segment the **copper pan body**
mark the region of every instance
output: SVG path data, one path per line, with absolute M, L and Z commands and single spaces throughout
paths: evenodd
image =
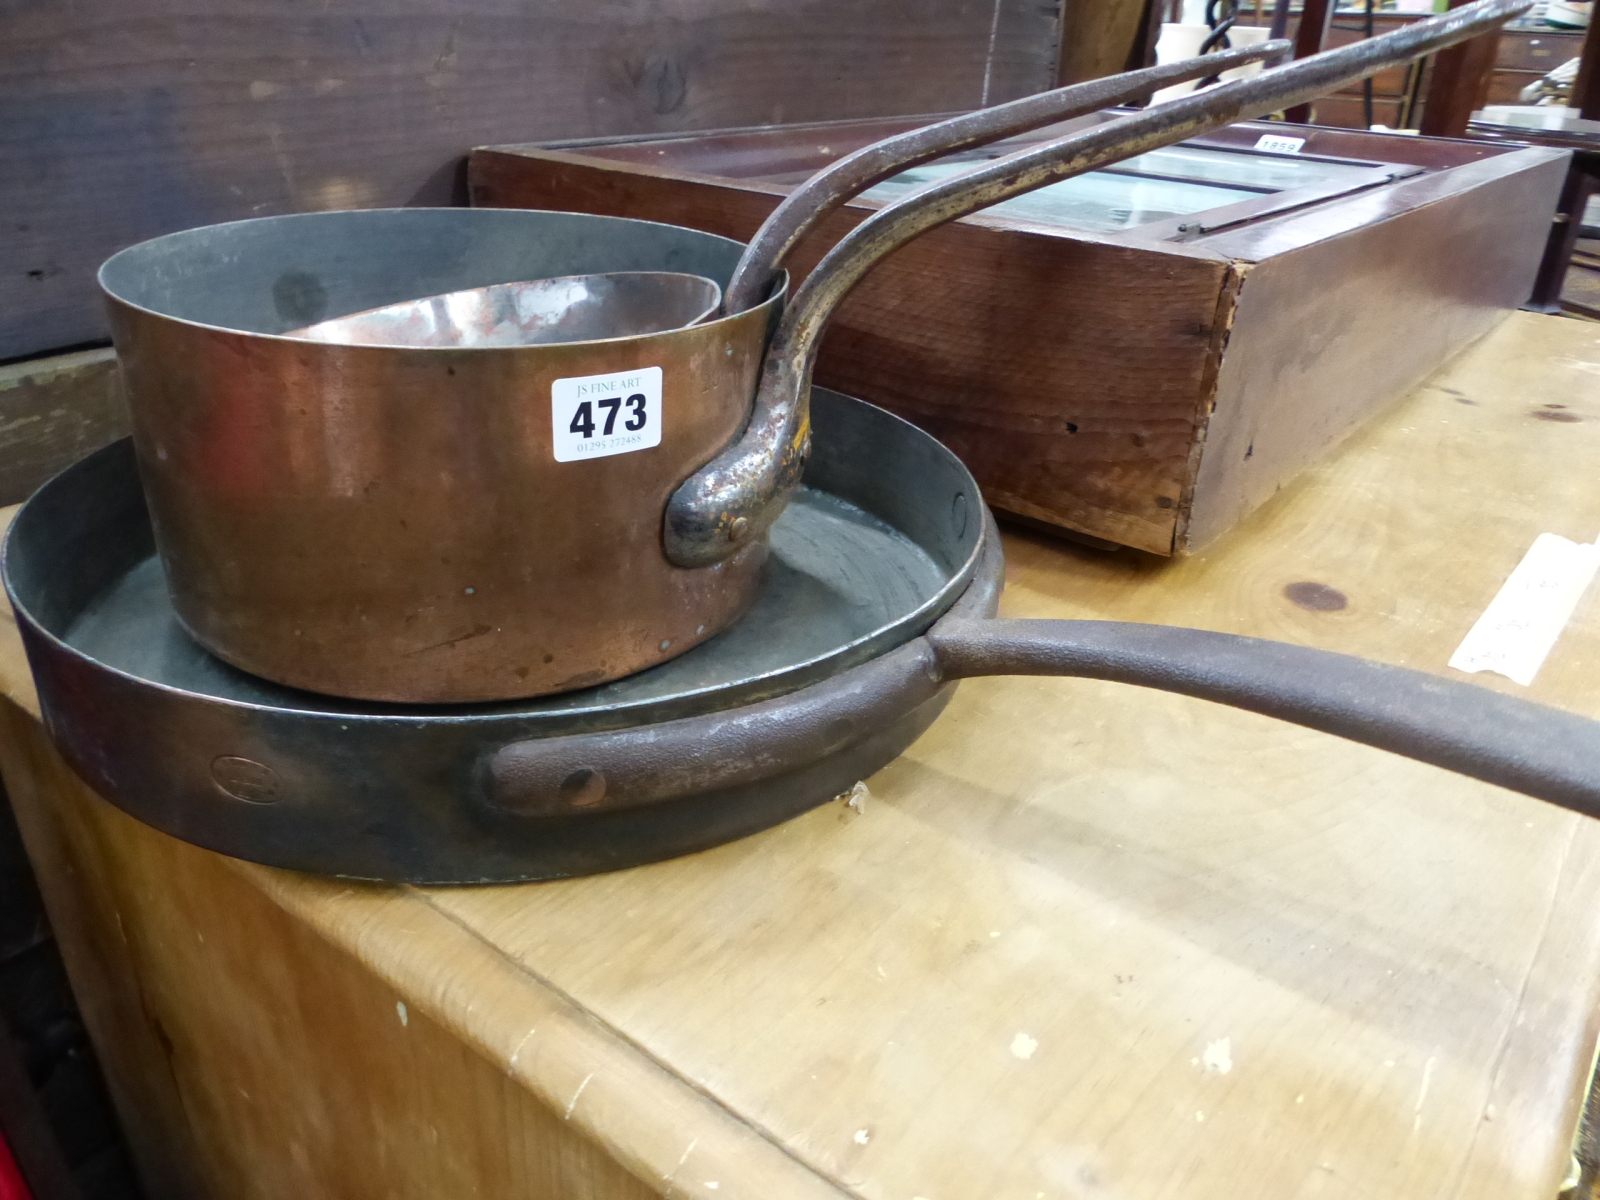
M 678 270 L 725 282 L 743 247 L 724 238 L 647 222 L 559 213 L 444 209 L 308 214 L 209 227 L 143 243 L 111 259 L 103 270 L 143 482 L 175 610 L 193 637 L 229 664 L 287 686 L 365 700 L 445 704 L 535 696 L 614 680 L 672 658 L 728 626 L 751 601 L 767 547 L 758 542 L 715 568 L 682 569 L 662 554 L 662 511 L 673 489 L 742 430 L 777 299 L 733 317 L 650 335 L 530 346 L 448 349 L 326 344 L 280 336 L 315 322 L 421 295 L 518 280 L 597 271 Z M 656 418 L 659 441 L 633 450 L 601 437 L 607 415 L 618 438 L 642 410 Z M 597 376 L 593 439 L 572 431 L 572 393 Z

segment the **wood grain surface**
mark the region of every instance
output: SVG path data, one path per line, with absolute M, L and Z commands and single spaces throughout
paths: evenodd
M 416 890 L 353 886 L 249 866 L 175 842 L 124 817 L 73 780 L 43 740 L 15 636 L 0 641 L 0 760 L 90 1024 L 146 1167 L 182 1197 L 826 1197 L 967 1200 L 1325 1197 L 1550 1200 L 1562 1177 L 1595 1041 L 1600 983 L 1600 826 L 1504 791 L 1252 715 L 1100 682 L 1015 678 L 969 681 L 931 732 L 870 782 L 863 812 L 836 803 L 751 839 L 674 862 L 579 881 L 500 888 Z M 1278 638 L 1437 671 L 1539 532 L 1593 541 L 1600 528 L 1591 464 L 1600 449 L 1600 333 L 1584 322 L 1520 314 L 1203 553 L 1184 560 L 1092 551 L 1010 532 L 1006 615 L 1157 620 Z M 1530 689 L 1485 675 L 1473 681 L 1600 717 L 1600 598 L 1589 595 Z
M 1325 46 L 1337 0 L 1302 0 L 1301 13 L 1294 31 L 1294 59 L 1306 58 L 1321 52 Z M 1285 111 L 1285 118 L 1290 122 L 1300 124 L 1312 122 L 1316 113 L 1314 107 L 1308 104 L 1294 106 Z
M 0 7 L 0 208 L 0 360 L 107 337 L 92 274 L 108 254 L 143 239 L 196 225 L 291 211 L 461 202 L 462 158 L 474 144 L 937 111 L 1008 100 L 1050 86 L 1057 60 L 1057 6 L 1028 0 L 812 0 L 780 4 L 711 0 L 612 0 L 599 4 L 506 0 L 338 0 L 303 5 L 275 0 L 35 0 Z
M 1588 120 L 1600 120 L 1600 24 L 1591 20 L 1585 32 L 1582 45 L 1579 77 L 1575 79 L 1572 92 L 1573 106 L 1579 108 L 1578 117 Z
M 1114 74 L 1132 67 L 1130 56 L 1139 40 L 1146 20 L 1147 0 L 1065 0 L 1060 41 L 1060 55 L 1055 84 L 1062 86 Z

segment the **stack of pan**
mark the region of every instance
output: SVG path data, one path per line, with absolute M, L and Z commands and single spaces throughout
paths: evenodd
M 253 861 L 372 879 L 467 882 L 570 876 L 670 856 L 755 831 L 838 794 L 900 753 L 939 713 L 959 677 L 1012 672 L 1094 676 L 1200 695 L 1367 742 L 1592 813 L 1600 812 L 1600 725 L 1477 688 L 1318 651 L 1189 630 L 1101 623 L 994 621 L 1002 570 L 996 531 L 970 475 L 940 444 L 886 412 L 809 386 L 811 358 L 829 312 L 872 264 L 911 236 L 992 202 L 1202 131 L 1309 99 L 1341 83 L 1495 27 L 1527 0 L 1485 0 L 1398 33 L 1230 83 L 986 164 L 883 209 L 830 254 L 786 307 L 780 260 L 821 211 L 905 166 L 1221 69 L 1211 58 L 1037 96 L 878 144 L 836 164 L 780 209 L 751 246 L 647 221 L 499 210 L 404 210 L 281 217 L 188 231 L 124 250 L 103 268 L 135 431 L 47 484 L 16 518 L 3 564 L 53 737 L 87 781 L 134 815 L 179 837 Z M 1273 43 L 1232 57 L 1272 58 L 1285 48 Z

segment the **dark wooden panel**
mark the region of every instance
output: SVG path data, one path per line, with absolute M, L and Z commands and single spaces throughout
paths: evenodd
M 1411 69 L 1409 64 L 1390 68 L 1372 77 L 1374 93 L 1379 96 L 1402 96 L 1409 84 Z M 1326 49 L 1337 48 L 1365 40 L 1365 35 L 1362 29 L 1335 25 L 1330 30 L 1325 42 Z M 1361 83 L 1346 89 L 1346 93 L 1361 94 Z M 1375 35 L 1388 31 L 1375 27 Z
M 1520 94 L 1523 88 L 1538 81 L 1542 76 L 1541 72 L 1496 70 L 1490 77 L 1486 93 L 1485 105 L 1515 105 L 1520 103 Z
M 91 273 L 109 252 L 145 238 L 197 224 L 297 210 L 446 203 L 460 200 L 462 155 L 478 144 L 952 110 L 1009 99 L 1049 86 L 1057 63 L 1057 15 L 1050 0 L 611 0 L 603 5 L 527 0 L 35 0 L 0 6 L 0 330 L 0 360 L 106 336 Z
M 1312 56 L 1320 52 L 1325 46 L 1335 4 L 1333 0 L 1302 0 L 1302 15 L 1295 32 L 1294 58 L 1299 59 Z M 1290 122 L 1305 123 L 1312 121 L 1313 112 L 1310 105 L 1302 104 L 1289 108 L 1285 115 Z
M 1410 87 L 1415 64 L 1388 69 L 1373 77 L 1374 107 L 1373 122 L 1397 128 L 1405 117 L 1404 98 Z M 1328 97 L 1318 99 L 1310 107 L 1308 119 L 1319 125 L 1356 129 L 1366 128 L 1362 84 L 1356 83 Z M 1328 28 L 1322 45 L 1328 49 L 1349 45 L 1367 38 L 1364 16 L 1347 12 L 1335 16 Z M 1373 36 L 1395 31 L 1416 18 L 1374 13 Z M 1289 33 L 1297 37 L 1300 22 L 1298 13 L 1290 22 Z
M 1425 135 L 1445 137 L 1464 137 L 1472 113 L 1484 105 L 1499 49 L 1500 33 L 1496 31 L 1450 46 L 1434 56 L 1419 128 Z M 1450 9 L 1462 7 L 1471 0 L 1449 0 Z
M 1320 125 L 1359 130 L 1366 128 L 1364 101 L 1360 95 L 1341 94 L 1318 99 L 1314 103 L 1315 120 Z M 1372 122 L 1394 128 L 1399 126 L 1403 118 L 1404 108 L 1402 100 L 1392 97 L 1374 96 Z
M 870 143 L 936 122 L 939 115 L 925 114 L 874 119 L 775 126 L 680 135 L 664 135 L 632 141 L 592 140 L 529 143 L 527 150 L 559 149 L 586 158 L 609 159 L 672 172 L 778 182 L 791 175 L 790 183 L 798 183 L 843 156 Z M 503 146 L 496 150 L 514 150 L 518 148 Z
M 1600 120 L 1600 20 L 1591 19 L 1582 44 L 1580 69 L 1572 90 L 1572 105 L 1579 109 L 1579 117 L 1586 120 Z
M 819 382 L 873 401 L 918 424 L 952 449 L 973 473 L 988 503 L 998 509 L 1158 554 L 1173 554 L 1177 519 L 1224 326 L 1218 319 L 1230 270 L 1222 258 L 1059 237 L 1020 237 L 998 227 L 973 225 L 940 227 L 899 251 L 850 298 L 826 336 L 817 370 Z

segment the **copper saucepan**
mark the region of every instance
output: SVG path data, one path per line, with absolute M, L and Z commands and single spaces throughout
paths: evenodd
M 189 633 L 220 658 L 250 673 L 308 691 L 381 701 L 458 702 L 558 692 L 626 675 L 681 652 L 737 618 L 752 596 L 767 548 L 758 540 L 714 566 L 685 570 L 667 562 L 661 550 L 661 509 L 686 476 L 740 432 L 781 294 L 741 313 L 675 329 L 543 344 L 409 347 L 331 343 L 293 335 L 311 325 L 432 294 L 598 271 L 728 279 L 741 244 L 669 225 L 568 214 L 459 208 L 289 215 L 185 231 L 123 250 L 102 268 L 145 490 L 174 607 Z
M 681 654 L 735 621 L 754 595 L 770 528 L 798 484 L 809 447 L 808 387 L 816 343 L 831 311 L 873 263 L 920 232 L 1015 195 L 1234 122 L 1274 111 L 1492 28 L 1528 6 L 1528 0 L 1482 0 L 1452 13 L 1017 152 L 930 186 L 874 215 L 824 258 L 782 316 L 778 264 L 815 212 L 902 168 L 1283 51 L 1281 42 L 1096 82 L 963 117 L 871 147 L 829 170 L 803 198 L 781 208 L 749 247 L 669 225 L 567 214 L 487 210 L 398 210 L 267 218 L 175 234 L 122 251 L 101 269 L 127 385 L 140 470 L 175 611 L 195 638 L 227 662 L 280 684 L 354 698 L 416 703 L 477 701 L 548 694 L 619 678 Z M 676 329 L 556 344 L 451 348 L 329 344 L 285 335 L 322 321 L 428 295 L 555 276 L 611 272 L 677 272 L 727 284 L 727 315 Z

